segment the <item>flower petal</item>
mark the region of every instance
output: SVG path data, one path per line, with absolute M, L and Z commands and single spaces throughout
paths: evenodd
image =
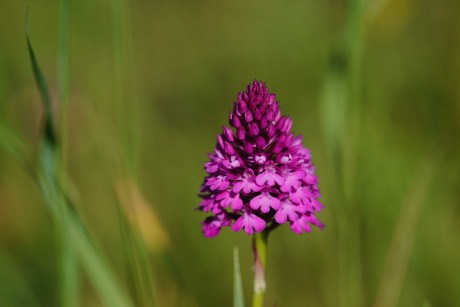
M 256 210 L 260 208 L 260 209 L 263 213 L 267 213 L 270 211 L 270 207 L 274 209 L 274 210 L 278 210 L 280 207 L 280 201 L 276 198 L 272 196 L 267 192 L 262 192 L 260 195 L 255 197 L 250 201 L 250 205 L 252 209 Z
M 242 216 L 240 216 L 234 224 L 233 223 L 232 229 L 236 232 L 240 231 L 244 227 L 244 231 L 248 234 L 252 234 L 254 231 L 259 232 L 263 230 L 266 226 L 266 221 L 254 214 L 255 213 L 244 212 Z

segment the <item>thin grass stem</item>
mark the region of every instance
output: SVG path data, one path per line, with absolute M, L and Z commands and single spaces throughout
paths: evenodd
M 126 20 L 128 15 L 127 10 L 129 6 L 122 0 L 112 0 L 112 27 L 114 58 L 114 69 L 115 79 L 116 127 L 119 132 L 121 142 L 120 151 L 120 158 L 117 168 L 118 176 L 122 179 L 121 184 L 127 195 L 131 195 L 130 187 L 128 183 L 135 178 L 137 149 L 136 135 L 138 131 L 134 131 L 134 124 L 138 122 L 137 105 L 136 99 L 130 102 L 130 106 L 128 109 L 125 103 L 126 93 L 125 89 L 127 81 L 126 74 L 127 49 L 126 42 L 130 37 L 129 24 Z M 137 300 L 141 306 L 156 306 L 156 296 L 154 293 L 154 286 L 144 241 L 140 237 L 138 227 L 129 225 L 127 217 L 127 210 L 135 211 L 132 197 L 128 197 L 126 206 L 122 209 L 119 202 L 117 202 L 119 217 L 121 231 L 130 270 L 133 279 L 136 286 Z

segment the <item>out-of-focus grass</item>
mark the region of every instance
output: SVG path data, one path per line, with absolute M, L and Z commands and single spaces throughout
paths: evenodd
M 136 183 L 138 151 L 137 132 L 133 127 L 137 127 L 138 117 L 138 101 L 134 90 L 128 91 L 124 88 L 132 89 L 128 84 L 130 68 L 128 41 L 131 36 L 130 23 L 126 22 L 129 11 L 129 4 L 122 0 L 113 0 L 111 2 L 114 61 L 115 87 L 115 103 L 116 115 L 115 126 L 118 136 L 119 159 L 115 161 L 114 165 L 116 169 L 117 182 L 115 182 L 118 197 L 117 206 L 123 243 L 126 250 L 127 260 L 135 287 L 137 304 L 141 306 L 156 306 L 157 302 L 152 275 L 152 271 L 149 263 L 146 245 L 149 234 L 145 231 L 145 221 L 139 218 L 139 210 L 143 209 L 145 217 L 150 223 L 154 223 L 158 225 L 150 225 L 150 237 L 156 235 L 161 246 L 161 240 L 165 241 L 166 235 L 162 229 L 160 223 L 152 209 L 142 201 L 143 197 Z
M 460 256 L 458 199 L 460 110 L 460 52 L 459 3 L 452 1 L 387 1 L 370 1 L 369 13 L 361 22 L 358 87 L 359 102 L 350 97 L 349 71 L 355 69 L 341 54 L 349 2 L 277 1 L 196 2 L 172 1 L 153 2 L 131 1 L 120 6 L 123 22 L 114 27 L 114 1 L 71 1 L 70 80 L 67 139 L 67 170 L 76 188 L 69 187 L 87 224 L 97 238 L 115 271 L 134 290 L 134 284 L 126 258 L 126 241 L 121 238 L 119 213 L 124 214 L 127 195 L 134 195 L 131 208 L 152 208 L 157 221 L 150 222 L 162 229 L 169 243 L 144 254 L 154 276 L 159 306 L 225 306 L 232 302 L 233 246 L 239 246 L 241 270 L 245 293 L 252 293 L 250 238 L 224 230 L 218 239 L 208 240 L 201 237 L 199 223 L 205 216 L 192 210 L 200 202 L 196 195 L 203 176 L 202 167 L 227 116 L 237 92 L 255 78 L 265 80 L 281 101 L 282 111 L 294 118 L 294 131 L 303 135 L 306 146 L 312 149 L 326 208 L 320 215 L 327 228 L 298 237 L 282 226 L 272 236 L 269 248 L 267 305 L 302 306 L 353 306 L 357 300 L 364 306 L 376 304 L 392 260 L 407 267 L 401 282 L 390 285 L 400 292 L 395 304 L 402 306 L 450 306 L 459 304 L 460 272 L 456 264 Z M 0 112 L 1 125 L 21 138 L 7 138 L 1 133 L 0 168 L 0 243 L 4 261 L 0 261 L 0 301 L 18 305 L 58 305 L 59 267 L 52 263 L 59 255 L 39 192 L 11 156 L 7 148 L 37 148 L 41 107 L 31 74 L 23 39 L 23 18 L 26 1 L 0 1 Z M 60 97 L 56 61 L 58 57 L 58 5 L 54 1 L 38 0 L 32 4 L 34 43 L 49 82 L 51 97 Z M 405 206 L 425 163 L 436 165 L 424 195 L 415 234 L 399 230 Z M 81 274 L 81 306 L 101 306 L 87 273 Z M 403 239 L 412 249 L 412 254 L 399 258 L 395 244 Z M 127 225 L 137 224 L 135 214 L 127 213 Z M 120 173 L 121 165 L 132 165 L 132 174 Z M 30 150 L 26 160 L 33 164 L 36 153 Z M 116 61 L 124 72 L 117 78 Z M 117 48 L 114 44 L 114 36 L 122 35 Z M 357 289 L 338 296 L 341 289 Z M 349 117 L 350 104 L 356 108 Z M 138 233 L 155 233 L 144 229 Z
M 62 294 L 62 305 L 71 306 L 79 303 L 70 299 L 78 300 L 78 292 L 74 291 L 78 288 L 78 277 L 76 251 L 80 253 L 82 263 L 86 270 L 96 289 L 100 294 L 103 302 L 111 306 L 131 306 L 130 298 L 121 287 L 110 270 L 107 263 L 95 246 L 78 212 L 74 206 L 69 196 L 63 188 L 59 176 L 60 146 L 56 132 L 50 96 L 46 80 L 40 68 L 30 40 L 28 13 L 26 19 L 26 40 L 33 73 L 45 110 L 44 114 L 41 141 L 38 156 L 38 167 L 34 178 L 39 186 L 45 200 L 51 218 L 55 226 L 59 239 L 59 244 L 62 248 L 63 263 L 62 261 L 63 277 L 62 281 L 64 286 L 60 289 Z
M 426 161 L 420 166 L 420 170 L 414 177 L 413 187 L 408 191 L 407 196 L 403 201 L 400 214 L 386 259 L 378 291 L 376 297 L 374 306 L 379 307 L 390 306 L 397 306 L 402 289 L 402 285 L 406 274 L 408 265 L 415 239 L 418 224 L 423 211 L 423 207 L 426 201 L 426 196 L 431 190 L 431 182 L 434 178 L 434 172 L 440 156 L 429 156 L 430 159 Z

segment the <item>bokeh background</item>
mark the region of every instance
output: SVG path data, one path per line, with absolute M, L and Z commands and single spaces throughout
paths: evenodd
M 0 151 L 0 306 L 61 306 L 60 232 L 56 228 L 33 176 L 42 132 L 43 106 L 33 77 L 25 41 L 24 13 L 29 5 L 31 39 L 49 86 L 61 140 L 67 189 L 119 282 L 136 301 L 136 286 L 132 277 L 120 215 L 127 216 L 133 231 L 141 237 L 157 306 L 232 306 L 233 248 L 239 248 L 246 303 L 250 303 L 252 271 L 251 238 L 225 228 L 216 239 L 204 239 L 199 224 L 207 215 L 194 210 L 200 202 L 197 194 L 204 175 L 203 167 L 239 91 L 255 79 L 264 80 L 280 101 L 282 111 L 294 119 L 293 131 L 304 136 L 305 145 L 312 150 L 326 209 L 318 215 L 327 228 L 299 236 L 282 226 L 270 236 L 267 273 L 268 285 L 267 306 L 460 306 L 460 141 L 460 2 L 447 0 L 299 1 L 134 1 L 112 0 L 70 1 L 69 52 L 70 56 L 68 97 L 59 94 L 60 15 L 63 1 L 37 0 L 0 0 L 0 122 L 21 139 L 28 157 L 11 155 L 13 145 L 3 133 Z M 83 265 L 79 264 L 79 306 L 103 306 L 102 302 Z M 68 103 L 67 109 L 60 106 L 62 96 Z

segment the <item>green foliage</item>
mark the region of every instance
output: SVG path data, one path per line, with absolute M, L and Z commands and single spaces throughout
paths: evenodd
M 39 154 L 39 167 L 37 176 L 37 180 L 47 204 L 50 215 L 59 232 L 68 236 L 63 236 L 64 244 L 74 244 L 80 255 L 81 261 L 96 289 L 100 294 L 104 302 L 109 306 L 131 306 L 130 299 L 120 286 L 105 260 L 97 249 L 78 213 L 72 203 L 68 195 L 65 194 L 59 182 L 58 175 L 59 148 L 54 128 L 50 96 L 46 82 L 37 60 L 30 40 L 28 20 L 28 16 L 26 16 L 26 31 L 27 43 L 29 54 L 34 76 L 45 107 L 45 114 L 44 118 L 45 124 L 43 138 Z

